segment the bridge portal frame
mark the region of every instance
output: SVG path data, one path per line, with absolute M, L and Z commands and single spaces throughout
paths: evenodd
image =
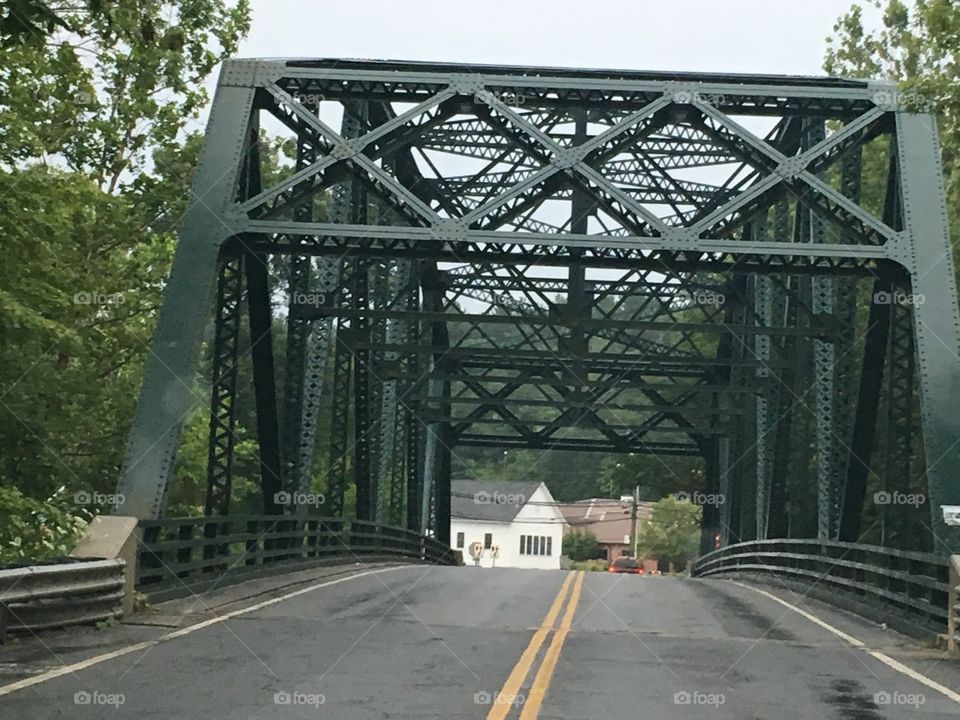
M 957 547 L 957 536 L 940 521 L 939 505 L 960 503 L 960 420 L 951 404 L 960 394 L 960 325 L 936 127 L 932 116 L 901 105 L 895 87 L 885 83 L 811 78 L 706 74 L 675 74 L 329 60 L 231 60 L 224 64 L 211 111 L 206 138 L 146 369 L 118 491 L 125 499 L 118 512 L 147 519 L 161 515 L 183 421 L 197 402 L 195 370 L 216 289 L 235 306 L 238 266 L 243 264 L 246 281 L 265 509 L 281 512 L 271 497 L 303 480 L 304 450 L 302 427 L 314 427 L 301 396 L 283 412 L 299 420 L 296 438 L 281 438 L 271 333 L 267 257 L 277 254 L 320 258 L 336 305 L 305 321 L 327 324 L 353 315 L 348 330 L 355 341 L 372 318 L 365 285 L 370 261 L 390 261 L 415 280 L 396 288 L 390 345 L 403 336 L 399 325 L 417 315 L 431 328 L 433 361 L 443 358 L 443 281 L 435 275 L 437 262 L 514 265 L 534 263 L 568 268 L 568 302 L 583 301 L 583 267 L 817 278 L 820 283 L 847 276 L 875 276 L 875 287 L 908 287 L 924 301 L 911 306 L 932 530 L 940 548 Z M 669 126 L 693 126 L 726 148 L 754 173 L 752 182 L 721 198 L 717 188 L 690 216 L 668 221 L 610 177 L 609 159 Z M 441 191 L 425 192 L 398 151 L 432 132 L 436 144 L 471 142 L 469 128 L 458 136 L 448 129 L 463 116 L 497 130 L 526 160 L 525 173 L 488 181 L 497 191 L 473 207 L 452 204 Z M 387 453 L 362 470 L 360 517 L 376 514 L 382 493 L 368 478 L 398 472 L 390 453 L 407 426 L 402 463 L 408 476 L 427 473 L 406 489 L 407 517 L 412 520 L 411 503 L 420 501 L 441 529 L 445 502 L 421 497 L 424 485 L 449 482 L 449 449 L 441 439 L 449 422 L 417 429 L 413 411 L 387 405 L 378 449 Z M 889 193 L 879 219 L 847 191 L 823 180 L 830 166 L 885 132 L 893 139 Z M 852 450 L 840 465 L 821 468 L 818 528 L 827 535 L 859 533 L 851 508 L 862 506 L 867 460 Z M 611 232 L 592 232 L 575 216 L 568 228 L 517 219 L 523 210 L 567 187 L 617 225 Z M 265 189 L 260 176 L 260 114 L 266 112 L 296 134 L 299 146 L 296 173 Z M 775 444 L 758 433 L 757 533 L 768 533 L 770 499 L 783 502 L 776 467 L 765 464 Z M 770 236 L 756 219 L 790 195 L 811 216 L 806 237 Z M 849 442 L 862 450 L 873 445 L 868 382 L 882 375 L 883 359 L 866 356 L 861 374 L 860 402 Z M 837 441 L 847 447 L 825 384 L 817 393 L 818 446 L 824 456 L 838 456 Z M 583 112 L 604 126 L 566 142 L 544 129 L 543 116 L 552 112 L 570 119 Z M 227 509 L 221 490 L 231 484 L 214 469 L 229 466 L 230 448 L 211 448 L 209 511 Z M 307 97 L 351 106 L 339 133 L 323 122 Z M 210 436 L 231 417 L 222 413 L 234 378 L 226 371 L 226 387 L 215 377 Z M 354 362 L 352 378 L 355 405 L 368 423 L 369 372 Z M 779 136 L 760 138 L 736 117 L 781 117 Z M 333 192 L 334 208 L 326 221 L 314 220 L 304 203 L 321 192 Z M 725 447 L 711 450 L 716 482 L 730 488 Z M 311 356 L 301 318 L 290 316 L 295 352 Z M 776 291 L 751 294 L 761 317 L 777 308 Z M 218 315 L 218 336 L 235 339 L 236 316 Z M 776 328 L 766 327 L 752 357 L 772 359 L 768 346 Z M 800 124 L 840 124 L 810 142 Z M 820 364 L 830 363 L 822 329 L 816 331 Z M 240 351 L 228 347 L 216 360 L 226 370 Z M 813 314 L 834 319 L 824 293 Z M 840 230 L 832 239 L 815 227 L 828 221 Z M 437 381 L 430 390 L 449 399 L 448 384 Z M 679 155 L 696 145 L 689 137 L 677 142 Z M 312 342 L 330 347 L 330 327 Z M 372 203 L 383 210 L 375 221 L 367 216 Z M 389 494 L 396 505 L 403 488 Z M 298 357 L 286 359 L 297 372 Z

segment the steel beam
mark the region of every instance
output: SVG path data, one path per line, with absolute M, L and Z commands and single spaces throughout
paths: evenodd
M 955 412 L 954 399 L 960 396 L 960 313 L 958 309 L 954 262 L 948 229 L 940 151 L 935 121 L 931 116 L 900 112 L 896 116 L 899 166 L 905 241 L 910 249 L 911 288 L 918 302 L 912 303 L 917 361 L 920 377 L 920 400 L 931 524 L 935 553 L 947 553 L 960 551 L 960 528 L 950 528 L 943 522 L 942 505 L 960 505 L 960 416 Z
M 704 543 L 809 533 L 826 540 L 858 533 L 871 466 L 883 454 L 887 487 L 912 488 L 913 353 L 916 365 L 933 535 L 940 551 L 957 548 L 956 537 L 938 522 L 941 503 L 959 504 L 960 424 L 948 405 L 960 387 L 960 328 L 933 120 L 893 106 L 887 84 L 831 79 L 450 65 L 320 60 L 225 62 L 194 190 L 204 199 L 187 213 L 119 488 L 129 513 L 148 518 L 161 513 L 181 420 L 191 407 L 193 372 L 215 282 L 221 272 L 214 333 L 208 512 L 225 512 L 235 468 L 230 462 L 237 390 L 234 385 L 237 278 L 217 263 L 221 246 L 231 238 L 243 251 L 251 328 L 261 487 L 268 510 L 274 491 L 312 487 L 317 429 L 329 425 L 325 513 L 342 516 L 353 483 L 358 517 L 406 523 L 445 540 L 449 522 L 452 445 L 700 456 L 707 461 L 709 484 L 729 502 L 706 513 Z M 268 268 L 290 266 L 282 423 L 278 428 Z M 294 166 L 271 169 L 271 187 L 259 187 L 258 114 L 268 114 L 297 138 Z M 881 218 L 861 198 L 861 154 L 886 139 L 892 143 L 890 192 Z M 868 319 L 853 310 L 864 283 L 879 275 L 878 287 L 908 287 L 925 302 L 885 310 L 873 302 Z M 877 390 L 886 377 L 884 454 L 876 451 Z M 854 366 L 863 358 L 858 401 L 853 404 Z M 344 113 L 340 131 L 327 126 L 328 110 Z M 764 119 L 765 134 L 756 134 L 741 116 Z M 322 303 L 295 302 L 322 289 Z M 701 293 L 728 296 L 719 303 L 697 299 Z M 910 525 L 897 528 L 900 538 L 918 534 Z
M 234 450 L 236 442 L 236 414 L 237 368 L 240 360 L 239 341 L 243 284 L 243 255 L 235 252 L 221 259 L 217 290 L 215 327 L 211 355 L 212 382 L 208 444 L 207 491 L 204 515 L 228 515 L 232 488 Z

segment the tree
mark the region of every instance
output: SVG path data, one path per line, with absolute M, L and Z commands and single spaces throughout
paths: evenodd
M 41 44 L 46 36 L 59 28 L 69 29 L 53 7 L 54 3 L 48 3 L 41 0 L 12 0 L 0 7 L 0 47 L 6 48 L 21 44 Z
M 77 514 L 62 488 L 52 496 L 43 500 L 37 500 L 24 496 L 16 487 L 0 487 L 0 565 L 28 563 L 32 561 L 61 557 L 67 554 L 79 538 L 86 525 L 86 519 Z
M 594 559 L 598 556 L 599 544 L 595 535 L 588 530 L 574 530 L 563 537 L 563 554 L 575 561 L 582 561 Z
M 884 78 L 899 82 L 901 89 L 901 104 L 908 106 L 916 105 L 934 112 L 938 121 L 947 190 L 947 204 L 955 247 L 960 234 L 960 85 L 955 81 L 960 63 L 960 6 L 953 0 L 918 0 L 911 7 L 900 0 L 865 2 L 860 0 L 834 26 L 835 37 L 830 38 L 823 68 L 834 76 Z M 880 10 L 879 28 L 870 31 L 864 15 L 872 10 Z
M 611 457 L 603 466 L 602 486 L 606 495 L 616 497 L 626 494 L 633 494 L 635 487 L 640 486 L 640 500 L 653 501 L 676 492 L 691 492 L 705 490 L 704 462 L 700 457 L 677 457 L 663 458 L 650 454 L 630 454 Z
M 642 523 L 638 533 L 639 555 L 655 557 L 659 560 L 668 562 L 672 565 L 680 565 L 696 555 L 699 543 L 702 508 L 690 502 L 668 496 L 651 505 L 651 513 L 648 519 Z
M 139 173 L 151 171 L 151 159 L 156 150 L 180 143 L 183 131 L 195 121 L 208 100 L 204 82 L 219 61 L 235 53 L 240 39 L 249 30 L 249 8 L 246 0 L 231 5 L 223 0 L 114 0 L 110 2 L 50 3 L 61 25 L 70 28 L 39 37 L 39 41 L 17 43 L 0 55 L 0 96 L 4 97 L 0 120 L 6 131 L 0 138 L 0 165 L 38 162 L 62 166 L 91 178 L 98 186 L 111 192 L 131 183 Z
M 47 555 L 75 530 L 74 517 L 87 517 L 99 507 L 73 502 L 77 493 L 108 495 L 114 490 L 170 261 L 180 218 L 190 202 L 189 184 L 200 146 L 200 134 L 188 133 L 207 100 L 203 82 L 221 59 L 234 52 L 249 23 L 248 2 L 118 0 L 108 3 L 33 2 L 39 12 L 17 16 L 22 24 L 13 28 L 10 13 L 0 13 L 0 38 L 8 45 L 0 55 L 0 211 L 0 241 L 5 260 L 0 266 L 0 491 L 0 518 L 16 517 L 26 522 L 20 554 Z M 204 390 L 196 390 L 198 405 L 205 405 Z

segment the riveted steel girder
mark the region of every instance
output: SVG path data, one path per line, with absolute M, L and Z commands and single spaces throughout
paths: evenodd
M 939 504 L 960 504 L 960 427 L 948 404 L 960 388 L 960 332 L 934 121 L 896 106 L 888 84 L 837 79 L 329 60 L 227 61 L 222 71 L 193 192 L 205 199 L 190 208 L 182 231 L 119 487 L 129 514 L 151 518 L 161 513 L 180 426 L 197 396 L 193 372 L 218 274 L 211 443 L 212 507 L 226 508 L 233 469 L 229 461 L 231 378 L 221 369 L 231 356 L 232 297 L 218 259 L 229 242 L 243 248 L 251 322 L 271 347 L 252 341 L 262 489 L 305 488 L 315 481 L 315 450 L 325 444 L 328 511 L 341 513 L 352 486 L 358 516 L 405 522 L 443 537 L 448 530 L 451 446 L 551 448 L 705 456 L 712 488 L 735 497 L 710 519 L 710 538 L 768 537 L 807 527 L 825 537 L 847 536 L 863 509 L 877 414 L 866 392 L 884 377 L 883 363 L 862 362 L 866 348 L 888 343 L 853 306 L 865 295 L 863 279 L 893 278 L 925 300 L 903 311 L 913 332 L 913 347 L 898 339 L 896 359 L 885 360 L 905 376 L 904 358 L 914 353 L 933 535 L 943 550 L 958 540 L 939 520 Z M 288 307 L 282 423 L 279 427 L 272 363 L 272 303 L 266 262 L 288 262 L 291 293 L 313 295 L 320 272 L 324 299 Z M 296 141 L 297 161 L 259 185 L 259 117 L 268 116 Z M 861 199 L 862 158 L 888 147 L 892 169 L 884 212 Z M 905 468 L 914 444 L 902 438 L 890 447 Z M 899 382 L 896 407 L 912 407 L 913 386 Z M 813 508 L 804 505 L 806 485 L 816 488 Z M 333 208 L 324 218 L 312 212 L 319 202 Z

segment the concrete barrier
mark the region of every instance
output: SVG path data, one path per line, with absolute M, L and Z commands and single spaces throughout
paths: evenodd
M 71 553 L 71 557 L 87 559 L 120 560 L 125 561 L 123 612 L 125 616 L 133 613 L 134 606 L 138 537 L 138 522 L 136 518 L 119 516 L 101 516 L 94 517 L 84 536 Z

